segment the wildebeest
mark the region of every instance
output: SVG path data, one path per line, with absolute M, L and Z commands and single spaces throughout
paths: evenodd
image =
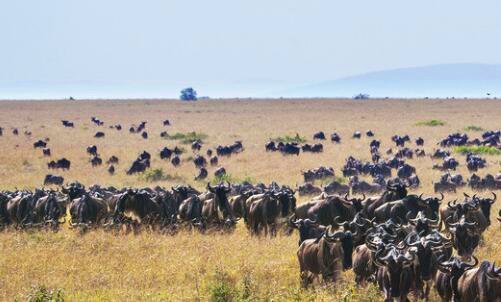
M 95 155 L 93 156 L 97 155 L 97 146 L 95 145 L 90 145 L 92 146 L 88 146 L 86 149 L 86 152 L 90 154 L 91 155 Z
M 388 249 L 376 252 L 374 263 L 379 267 L 377 273 L 377 280 L 380 290 L 383 291 L 386 301 L 391 301 L 396 298 L 400 301 L 408 301 L 407 296 L 412 286 L 415 276 L 412 265 L 415 259 L 415 254 L 411 253 L 403 253 L 394 247 L 389 247 Z
M 170 126 L 171 124 L 169 120 L 167 119 L 163 121 L 163 126 Z
M 90 196 L 91 195 L 86 192 L 81 196 L 70 201 L 70 205 L 69 206 L 71 218 L 70 225 L 72 227 L 78 227 L 80 226 L 87 227 L 91 225 L 99 223 L 103 223 L 107 217 L 108 213 L 108 208 L 104 200 Z
M 457 282 L 458 282 L 457 299 L 461 301 L 468 301 L 489 302 L 494 301 L 498 302 L 501 301 L 501 268 L 495 266 L 495 264 L 487 261 L 483 261 L 478 268 L 471 269 L 464 272 Z
M 170 159 L 172 155 L 173 151 L 166 147 L 164 147 L 160 152 L 160 158 L 163 159 Z
M 455 248 L 460 256 L 464 257 L 468 257 L 472 255 L 474 250 L 478 245 L 480 241 L 480 234 L 477 229 L 477 223 L 468 221 L 464 215 L 458 221 L 453 223 L 449 222 L 450 218 L 445 221 L 452 236 L 452 240 L 454 248 Z
M 179 156 L 174 156 L 173 158 L 172 156 L 171 163 L 171 164 L 175 167 L 179 166 L 181 162 L 181 160 L 180 160 Z
M 334 143 L 340 143 L 341 139 L 341 137 L 336 133 L 332 133 L 331 136 L 331 141 Z
M 119 160 L 117 156 L 112 155 L 107 161 L 106 163 L 109 164 L 118 164 L 119 162 Z
M 42 140 L 39 140 L 37 141 L 33 144 L 34 148 L 46 148 L 47 144 L 46 142 Z
M 64 179 L 62 176 L 58 176 L 50 174 L 47 174 L 44 179 L 44 185 L 61 185 L 64 183 Z
M 194 151 L 200 151 L 202 147 L 202 142 L 201 140 L 198 140 L 194 141 L 191 145 L 191 149 Z
M 342 270 L 350 268 L 352 264 L 351 257 L 353 246 L 353 234 L 349 231 L 340 230 L 333 233 L 328 228 L 323 235 L 316 239 L 308 239 L 302 242 L 298 249 L 297 253 L 300 269 L 300 275 L 302 280 L 302 284 L 305 288 L 317 276 L 321 276 L 324 281 L 337 281 Z
M 355 131 L 352 136 L 352 138 L 359 139 L 361 138 L 361 132 L 359 131 Z
M 52 161 L 47 164 L 49 169 L 58 169 L 69 170 L 71 165 L 71 162 L 65 158 L 62 158 L 56 161 Z
M 323 191 L 322 190 L 321 188 L 316 186 L 309 182 L 307 182 L 299 186 L 298 187 L 298 191 L 299 195 L 306 195 L 319 194 Z
M 144 172 L 146 169 L 150 167 L 150 158 L 151 158 L 150 154 L 145 151 L 143 153 L 139 155 L 137 159 L 133 162 L 131 166 L 127 172 L 127 175 L 131 175 L 131 174 Z
M 141 135 L 143 139 L 147 139 L 148 137 L 148 133 L 145 131 L 144 130 L 141 134 Z
M 418 137 L 415 141 L 416 145 L 419 146 L 423 146 L 424 144 L 424 139 L 420 137 Z
M 110 175 L 113 175 L 115 173 L 115 169 L 114 165 L 110 165 L 107 170 Z
M 72 128 L 74 127 L 74 123 L 70 121 L 66 120 L 63 120 L 61 121 L 64 127 L 68 127 Z
M 438 271 L 435 277 L 435 287 L 439 295 L 444 302 L 453 301 L 459 301 L 457 300 L 453 300 L 453 297 L 459 300 L 458 281 L 465 271 L 472 269 L 478 264 L 478 259 L 473 256 L 474 262 L 472 263 L 462 261 L 458 258 L 452 257 L 446 261 L 439 261 L 437 264 Z
M 318 132 L 313 135 L 313 139 L 320 140 L 325 140 L 326 138 L 324 132 L 320 131 L 321 132 Z
M 214 156 L 210 158 L 210 165 L 213 166 L 217 166 L 218 164 L 218 157 L 216 156 Z
M 316 222 L 309 219 L 299 219 L 295 220 L 291 220 L 289 224 L 298 229 L 299 235 L 299 240 L 298 244 L 301 245 L 301 243 L 308 239 L 316 239 L 323 235 L 327 227 L 319 224 Z
M 219 177 L 224 177 L 222 176 L 226 175 L 226 169 L 223 167 L 221 167 L 217 169 L 214 172 L 214 176 Z
M 102 164 L 102 159 L 98 156 L 93 156 L 90 160 L 91 163 L 93 167 L 94 167 L 98 166 Z
M 207 164 L 207 160 L 201 155 L 196 155 L 194 159 L 193 158 L 193 162 L 196 168 L 201 168 L 206 166 Z
M 94 137 L 97 138 L 101 138 L 105 136 L 105 133 L 100 131 L 99 131 L 95 133 Z
M 51 152 L 50 148 L 44 148 L 42 151 L 44 156 L 51 156 Z

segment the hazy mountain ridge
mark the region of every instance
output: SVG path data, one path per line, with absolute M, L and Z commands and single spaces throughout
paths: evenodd
M 282 96 L 307 97 L 326 97 L 351 96 L 360 93 L 366 93 L 376 97 L 478 97 L 485 97 L 489 92 L 492 96 L 501 95 L 501 65 L 475 64 L 444 64 L 430 66 L 406 68 L 373 72 L 291 89 L 281 92 Z

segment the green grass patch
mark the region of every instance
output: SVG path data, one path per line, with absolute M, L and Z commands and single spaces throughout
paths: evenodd
M 190 144 L 198 140 L 203 141 L 203 140 L 208 138 L 208 135 L 204 133 L 200 133 L 193 131 L 194 132 L 183 133 L 179 132 L 172 134 L 168 134 L 164 137 L 165 139 L 174 140 L 178 140 L 183 144 Z
M 482 127 L 473 125 L 469 125 L 464 128 L 465 131 L 475 131 L 477 132 L 484 131 L 484 129 Z
M 494 155 L 501 155 L 501 150 L 495 147 L 487 146 L 456 146 L 458 147 L 454 147 L 454 151 L 458 153 L 466 154 L 467 153 L 479 154 Z
M 148 182 L 168 181 L 173 180 L 180 180 L 181 178 L 177 176 L 172 176 L 164 172 L 163 169 L 159 168 L 154 168 L 156 169 L 149 169 L 140 175 L 140 178 L 143 179 Z
M 420 121 L 415 124 L 418 126 L 429 126 L 433 127 L 438 126 L 444 126 L 446 123 L 444 121 L 436 119 L 431 119 L 433 120 Z
M 32 288 L 30 293 L 28 294 L 27 301 L 32 302 L 62 302 L 64 301 L 64 297 L 62 289 L 49 289 L 44 286 L 37 286 Z
M 280 142 L 285 143 L 304 143 L 306 142 L 306 138 L 304 136 L 300 136 L 297 132 L 295 136 L 286 135 L 284 136 L 280 136 L 272 139 L 272 141 Z
M 235 183 L 240 183 L 247 182 L 253 184 L 257 183 L 256 182 L 254 178 L 248 175 L 242 178 L 236 177 L 228 173 L 222 175 L 217 177 L 216 176 L 209 182 L 213 185 L 216 185 L 222 183 L 226 183 L 228 182 L 232 184 Z M 200 180 L 203 181 L 205 180 Z

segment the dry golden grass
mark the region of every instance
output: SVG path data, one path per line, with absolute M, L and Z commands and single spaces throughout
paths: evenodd
M 205 183 L 192 180 L 197 170 L 190 161 L 177 168 L 158 158 L 158 151 L 165 146 L 172 147 L 180 142 L 161 139 L 158 134 L 165 129 L 170 133 L 196 131 L 208 134 L 204 147 L 230 143 L 238 139 L 243 141 L 245 152 L 219 161 L 236 180 L 249 177 L 255 181 L 269 182 L 273 180 L 293 186 L 302 181 L 301 171 L 322 165 L 333 166 L 337 173 L 349 154 L 369 160 L 368 139 L 351 140 L 353 131 L 372 129 L 383 143 L 383 150 L 391 146 L 390 137 L 394 134 L 409 134 L 413 139 L 421 135 L 425 140 L 425 150 L 430 154 L 438 140 L 450 133 L 472 125 L 492 130 L 501 128 L 501 106 L 494 100 L 376 100 L 366 101 L 338 100 L 219 100 L 188 103 L 173 101 L 144 101 L 0 102 L 0 127 L 6 128 L 0 139 L 0 189 L 40 187 L 47 170 L 48 158 L 42 157 L 41 150 L 33 150 L 33 141 L 49 136 L 53 158 L 66 157 L 72 161 L 72 169 L 66 172 L 58 172 L 68 181 L 77 180 L 87 185 L 95 184 L 121 186 L 170 186 L 177 183 L 189 183 L 202 189 Z M 5 231 L 0 233 L 0 300 L 26 299 L 33 285 L 62 289 L 66 299 L 80 301 L 178 301 L 209 300 L 214 293 L 224 291 L 234 294 L 235 300 L 275 300 L 376 301 L 382 299 L 376 288 L 354 289 L 352 272 L 344 273 L 344 281 L 337 287 L 318 287 L 307 290 L 300 290 L 296 253 L 297 236 L 279 236 L 273 239 L 251 238 L 240 224 L 235 233 L 228 235 L 215 234 L 205 235 L 185 231 L 173 236 L 144 232 L 138 235 L 116 235 L 94 230 L 83 237 L 65 228 L 58 233 Z M 328 134 L 336 131 L 342 136 L 342 143 L 335 146 L 326 141 L 323 154 L 302 154 L 298 157 L 284 157 L 277 153 L 265 153 L 263 144 L 271 137 L 300 134 L 310 141 L 314 132 L 320 130 Z M 124 171 L 143 149 L 153 154 L 152 168 L 161 168 L 174 179 L 151 183 L 138 176 L 127 176 Z M 478 251 L 478 258 L 501 261 L 500 226 L 494 223 L 486 233 L 486 242 Z M 437 180 L 441 172 L 431 169 L 432 161 L 429 157 L 410 161 L 417 169 L 422 182 L 419 192 L 432 193 L 432 181 Z M 116 175 L 108 175 L 105 165 L 92 169 L 84 147 L 95 143 L 104 161 L 115 154 L 120 160 Z M 147 121 L 148 141 L 128 132 L 129 125 Z M 479 174 L 501 172 L 500 156 L 487 156 L 489 167 Z M 446 125 L 433 127 L 416 125 L 434 119 L 444 121 Z M 92 115 L 105 121 L 105 127 L 97 127 L 89 121 Z M 63 128 L 60 119 L 75 121 L 75 129 Z M 468 176 L 462 155 L 458 155 L 461 165 L 458 172 Z M 105 139 L 94 139 L 93 134 L 102 129 L 106 134 Z M 119 122 L 124 128 L 121 132 L 106 127 Z M 17 138 L 11 134 L 10 127 L 20 128 L 20 134 Z M 167 118 L 172 121 L 172 127 L 163 127 L 161 122 Z M 22 133 L 25 129 L 33 132 L 32 138 L 26 138 Z M 183 157 L 191 156 L 190 146 L 184 146 L 188 151 Z M 446 201 L 456 197 L 448 194 Z M 476 137 L 479 132 L 468 132 Z

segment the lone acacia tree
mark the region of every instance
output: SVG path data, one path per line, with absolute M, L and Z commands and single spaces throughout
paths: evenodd
M 197 99 L 197 93 L 193 88 L 189 87 L 182 90 L 181 93 L 180 99 L 184 101 L 196 101 Z

